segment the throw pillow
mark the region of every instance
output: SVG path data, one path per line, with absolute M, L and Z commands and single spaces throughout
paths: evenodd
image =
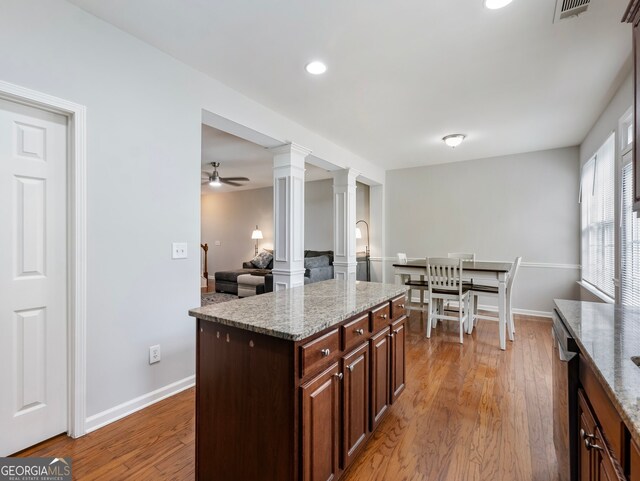
M 251 262 L 256 268 L 261 269 L 266 269 L 269 264 L 273 258 L 272 254 L 264 250 L 251 260 Z
M 329 256 L 325 255 L 315 257 L 308 257 L 304 259 L 304 265 L 305 269 L 310 269 L 320 267 L 326 267 L 330 265 Z

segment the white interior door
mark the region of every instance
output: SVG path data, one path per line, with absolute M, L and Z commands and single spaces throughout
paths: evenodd
M 16 452 L 67 430 L 67 228 L 66 211 L 67 119 L 63 116 L 0 99 L 0 456 Z

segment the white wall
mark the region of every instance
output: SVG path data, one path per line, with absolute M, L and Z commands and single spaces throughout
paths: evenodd
M 3 0 L 0 18 L 0 79 L 87 106 L 88 196 L 88 249 L 87 414 L 91 416 L 194 374 L 194 320 L 187 316 L 187 309 L 199 305 L 200 239 L 200 162 L 202 109 L 208 110 L 276 139 L 297 142 L 340 167 L 352 166 L 375 180 L 384 178 L 383 170 L 267 108 L 62 0 Z M 171 242 L 188 241 L 189 259 L 176 261 L 170 259 Z M 159 343 L 162 347 L 162 361 L 152 366 L 148 365 L 148 346 Z
M 577 148 L 561 149 L 417 168 L 388 171 L 386 183 L 386 251 L 388 257 L 394 257 L 397 252 L 406 252 L 409 257 L 446 256 L 448 252 L 475 252 L 479 260 L 512 260 L 517 256 L 523 256 L 524 265 L 516 282 L 514 293 L 514 308 L 546 312 L 551 311 L 553 298 L 576 298 L 579 260 L 579 212 L 578 208 L 579 164 Z M 393 281 L 393 269 L 387 269 L 387 281 Z M 481 303 L 491 304 L 489 298 Z
M 333 250 L 333 179 L 319 180 L 305 183 L 305 219 L 304 248 L 310 250 Z
M 580 146 L 580 162 L 583 166 L 608 138 L 612 132 L 617 131 L 619 121 L 633 104 L 633 76 L 629 74 L 592 127 Z M 616 170 L 615 193 L 616 199 L 620 199 L 620 160 L 620 150 L 619 136 L 615 141 Z M 585 289 L 580 288 L 581 300 L 596 302 L 602 300 Z M 615 202 L 615 225 L 620 225 L 620 204 Z M 620 245 L 620 230 L 616 229 L 615 240 L 618 250 Z M 620 279 L 620 264 L 616 262 L 615 277 Z M 616 287 L 616 298 L 619 299 L 619 287 Z
M 210 276 L 219 271 L 241 269 L 243 261 L 249 261 L 254 257 L 255 249 L 255 241 L 251 239 L 251 234 L 257 224 L 263 233 L 264 239 L 259 241 L 259 248 L 273 249 L 273 191 L 271 187 L 258 189 L 224 193 L 213 193 L 201 196 L 201 240 L 209 244 L 209 264 L 208 271 Z M 220 246 L 215 246 L 215 241 L 220 241 Z

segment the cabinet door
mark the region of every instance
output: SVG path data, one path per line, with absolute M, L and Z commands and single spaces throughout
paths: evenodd
M 350 463 L 367 436 L 369 420 L 369 344 L 365 342 L 343 358 L 343 371 L 344 375 L 343 386 L 343 459 L 342 468 L 346 468 Z
M 340 397 L 340 382 L 341 374 L 337 362 L 301 387 L 302 395 L 302 432 L 303 444 L 302 453 L 303 475 L 304 481 L 328 481 L 338 476 Z
M 626 481 L 623 470 L 617 460 L 614 459 L 608 445 L 605 441 L 600 429 L 596 429 L 596 433 L 591 450 L 597 453 L 598 465 L 598 472 L 599 476 L 596 480 L 600 481 Z
M 391 403 L 395 402 L 405 387 L 405 369 L 406 325 L 406 317 L 395 322 L 391 327 L 391 394 Z
M 579 455 L 579 470 L 578 481 L 598 481 L 598 465 L 599 461 L 597 451 L 587 448 L 586 440 L 595 435 L 596 424 L 595 419 L 588 405 L 583 391 L 579 390 L 578 398 L 579 414 L 579 439 L 578 443 Z
M 371 358 L 371 429 L 373 431 L 387 410 L 389 405 L 390 389 L 390 327 L 382 330 L 371 338 L 370 342 Z

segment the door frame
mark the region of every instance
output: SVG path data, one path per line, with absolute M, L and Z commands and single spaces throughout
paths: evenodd
M 85 424 L 86 416 L 86 347 L 87 277 L 87 228 L 86 127 L 86 110 L 85 106 L 0 80 L 0 99 L 7 100 L 63 115 L 68 118 L 67 189 L 67 314 L 67 387 L 68 391 L 67 422 L 67 434 L 75 439 L 86 434 Z

